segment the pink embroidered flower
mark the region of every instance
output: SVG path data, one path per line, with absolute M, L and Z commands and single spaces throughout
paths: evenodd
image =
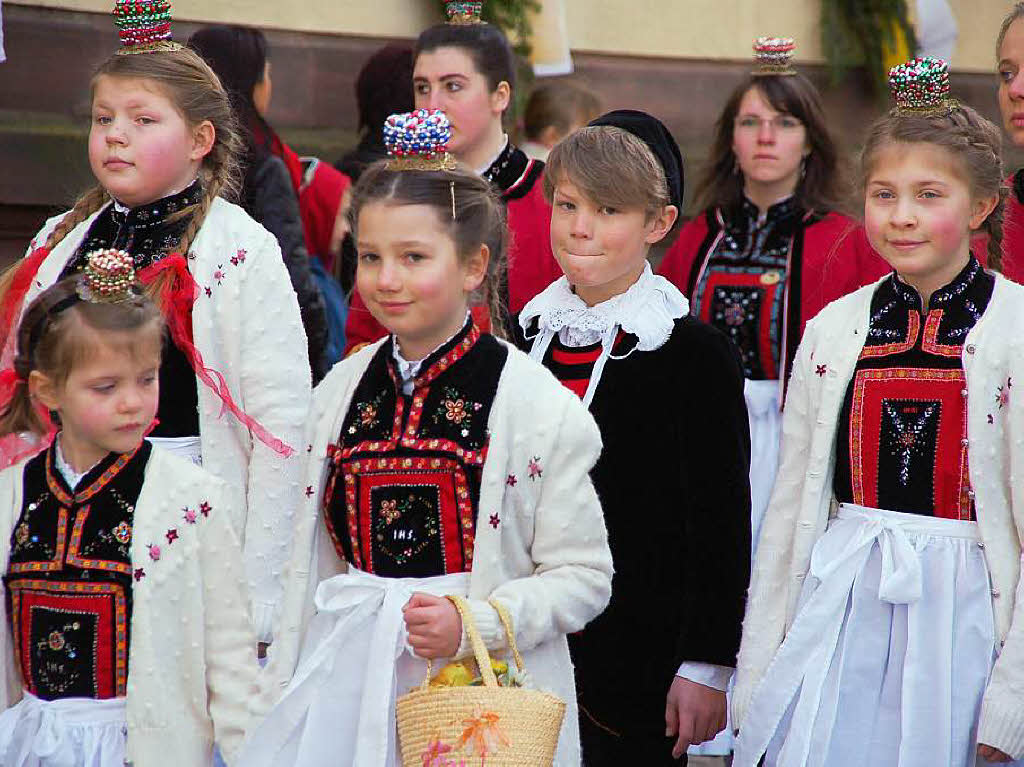
M 145 577 L 145 572 L 143 568 L 136 568 L 134 572 L 134 579 L 136 582 L 141 581 L 141 579 Z
M 126 522 L 123 521 L 112 530 L 112 534 L 117 541 L 122 544 L 128 544 L 131 539 L 131 526 Z
M 511 487 L 515 487 L 517 483 L 517 479 L 515 474 L 509 474 L 506 480 L 506 485 Z
M 172 544 L 179 536 L 177 530 L 172 528 L 168 530 L 165 536 L 167 538 L 168 544 Z
M 446 416 L 447 420 L 451 421 L 457 424 L 461 424 L 467 415 L 465 408 L 465 403 L 463 399 L 459 399 L 454 401 L 450 400 L 445 400 L 444 405 L 447 411 Z
M 192 509 L 186 508 L 184 511 L 184 521 L 189 524 L 196 524 L 197 519 L 197 515 L 196 511 Z
M 240 248 L 236 253 L 235 259 L 240 263 L 244 263 L 246 258 L 247 252 L 245 249 Z
M 542 469 L 540 465 L 540 457 L 534 457 L 529 460 L 528 464 L 529 476 L 531 481 L 535 481 L 537 478 L 542 477 Z
M 148 544 L 147 548 L 150 558 L 154 561 L 158 561 L 161 556 L 161 550 L 159 546 L 152 544 Z
M 205 501 L 200 504 L 199 510 L 201 514 L 205 517 L 209 517 L 209 513 L 212 509 L 212 506 L 207 502 Z
M 384 500 L 381 504 L 380 513 L 387 524 L 391 524 L 402 515 L 401 514 L 397 507 L 397 500 Z
M 999 408 L 1001 409 L 1009 404 L 1010 396 L 1010 390 L 1012 387 L 1012 378 L 1008 378 L 1005 386 L 998 387 L 998 392 L 996 396 L 996 400 Z
M 54 651 L 59 651 L 64 648 L 66 642 L 63 633 L 55 630 L 49 634 L 48 643 L 49 648 Z
M 452 752 L 452 746 L 442 743 L 438 738 L 431 742 L 421 756 L 422 760 L 422 767 L 465 767 L 466 762 L 463 757 L 457 762 L 443 755 Z
M 219 264 L 216 270 L 213 275 L 214 280 L 216 281 L 218 285 L 222 284 L 225 275 L 223 271 L 223 265 Z

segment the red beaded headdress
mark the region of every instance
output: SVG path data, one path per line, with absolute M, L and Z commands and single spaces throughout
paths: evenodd
M 454 0 L 446 3 L 446 11 L 448 18 L 448 23 L 457 25 L 478 24 L 483 23 L 481 18 L 483 2 L 468 2 L 464 0 Z
M 758 37 L 753 45 L 754 57 L 756 67 L 752 74 L 756 76 L 789 76 L 798 74 L 791 64 L 791 59 L 796 46 L 793 38 L 783 37 Z
M 183 46 L 171 40 L 171 3 L 167 0 L 115 0 L 114 14 L 115 24 L 118 29 L 122 47 L 118 52 L 119 56 L 153 52 L 180 50 Z
M 948 114 L 960 104 L 950 96 L 948 65 L 944 60 L 933 57 L 916 58 L 892 68 L 889 73 L 889 85 L 896 104 L 896 113 L 903 115 L 923 115 Z

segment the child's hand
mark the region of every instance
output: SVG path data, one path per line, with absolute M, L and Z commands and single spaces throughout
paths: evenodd
M 461 617 L 456 608 L 448 599 L 417 592 L 403 608 L 409 643 L 417 656 L 427 659 L 448 658 L 455 655 L 461 643 L 463 629 Z
M 678 759 L 684 754 L 690 745 L 696 745 L 712 739 L 727 726 L 727 705 L 725 692 L 677 676 L 672 683 L 666 702 L 666 736 L 678 736 L 672 752 L 673 758 Z
M 978 751 L 980 757 L 992 763 L 1008 763 L 1013 759 L 1005 753 L 991 746 L 979 744 Z

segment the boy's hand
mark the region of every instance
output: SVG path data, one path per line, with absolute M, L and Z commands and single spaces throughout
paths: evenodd
M 676 676 L 673 681 L 666 700 L 666 736 L 678 736 L 672 752 L 673 758 L 678 759 L 684 754 L 690 745 L 696 745 L 712 739 L 727 726 L 727 705 L 725 692 Z
M 979 744 L 978 749 L 979 756 L 988 761 L 994 763 L 1008 763 L 1013 759 L 1007 754 L 991 746 Z
M 403 608 L 403 613 L 408 635 L 408 641 L 417 656 L 426 659 L 449 658 L 456 654 L 461 643 L 463 630 L 461 617 L 456 608 L 448 599 L 416 592 Z

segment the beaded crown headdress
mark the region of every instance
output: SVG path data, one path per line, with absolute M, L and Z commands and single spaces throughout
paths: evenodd
M 763 36 L 757 38 L 753 44 L 755 68 L 751 74 L 758 76 L 789 76 L 798 74 L 790 63 L 796 46 L 793 38 L 785 37 L 771 37 Z
M 171 40 L 171 5 L 169 0 L 115 0 L 114 19 L 120 37 L 121 45 L 117 55 L 129 55 L 154 52 L 180 50 L 183 46 Z
M 462 0 L 453 0 L 446 3 L 446 13 L 448 17 L 448 23 L 458 25 L 478 24 L 483 23 L 481 18 L 483 3 L 478 1 L 474 2 Z
M 79 297 L 83 300 L 95 303 L 116 303 L 137 298 L 142 294 L 137 284 L 133 257 L 125 251 L 114 249 L 104 249 L 91 252 L 86 257 L 87 261 L 77 291 Z
M 948 62 L 934 57 L 925 57 L 912 59 L 889 70 L 889 85 L 896 105 L 895 110 L 900 115 L 926 115 L 948 114 L 959 106 L 959 102 L 950 96 Z
M 386 119 L 383 129 L 383 138 L 388 157 L 387 168 L 391 170 L 455 170 L 458 161 L 448 151 L 448 144 L 451 138 L 451 127 L 447 115 L 441 110 L 420 109 L 408 113 L 392 114 Z

